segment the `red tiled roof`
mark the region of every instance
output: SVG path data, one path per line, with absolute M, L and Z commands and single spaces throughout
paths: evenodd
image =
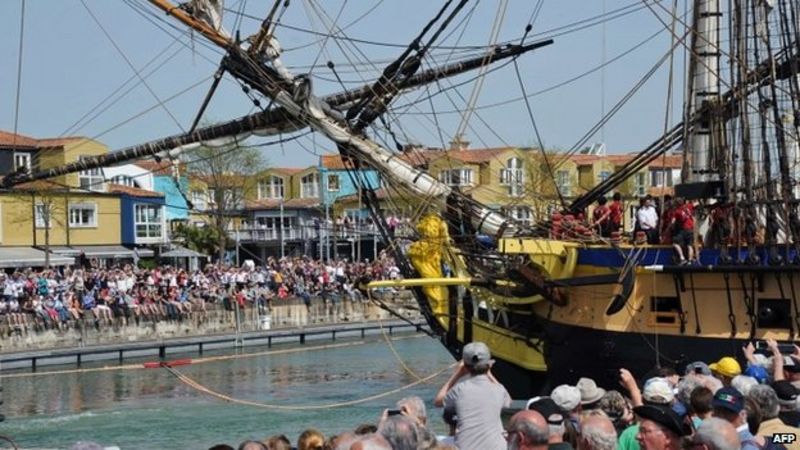
M 108 186 L 108 192 L 112 193 L 125 194 L 138 197 L 163 197 L 164 195 L 162 193 L 143 189 L 139 188 L 110 183 Z
M 270 171 L 284 175 L 288 175 L 290 176 L 306 170 L 306 168 L 290 168 L 286 167 L 288 168 L 272 168 L 268 170 Z
M 0 130 L 0 147 L 23 147 L 36 148 L 38 143 L 37 139 L 22 135 L 4 131 Z
M 478 149 L 468 150 L 453 150 L 447 152 L 447 156 L 460 161 L 470 163 L 477 163 L 488 162 L 490 161 L 511 148 L 507 147 L 501 148 Z
M 413 165 L 421 165 L 427 162 L 441 158 L 446 157 L 466 163 L 484 163 L 489 162 L 503 153 L 514 148 L 512 147 L 500 147 L 498 148 L 475 149 L 459 150 L 447 150 L 447 151 L 428 149 L 412 149 L 407 151 L 402 154 L 401 158 L 405 161 Z
M 637 156 L 636 154 L 618 154 L 602 156 L 596 155 L 589 155 L 577 154 L 569 156 L 569 159 L 579 166 L 590 165 L 600 161 L 606 161 L 616 166 L 621 166 L 628 162 Z M 669 168 L 680 168 L 682 165 L 682 155 L 668 155 L 665 157 L 659 157 L 648 165 L 648 167 L 655 168 L 663 166 Z
M 0 148 L 7 147 L 35 149 L 39 149 L 59 147 L 71 142 L 83 140 L 88 138 L 82 137 L 72 137 L 52 138 L 38 139 L 27 136 L 6 131 L 0 130 Z
M 283 200 L 284 208 L 314 208 L 320 206 L 320 200 L 317 198 L 295 198 Z M 258 200 L 248 201 L 246 204 L 246 209 L 275 209 L 280 207 L 280 200 L 276 199 L 264 199 L 262 200 Z
M 597 155 L 591 155 L 575 154 L 569 156 L 569 160 L 573 162 L 578 166 L 587 165 L 591 165 L 603 158 Z
M 345 166 L 340 155 L 336 154 L 329 155 L 322 155 L 320 158 L 320 163 L 322 167 L 330 169 L 334 169 L 341 170 L 345 169 Z
M 31 191 L 56 190 L 68 190 L 68 188 L 60 184 L 47 180 L 36 180 L 17 185 L 13 188 L 15 189 Z

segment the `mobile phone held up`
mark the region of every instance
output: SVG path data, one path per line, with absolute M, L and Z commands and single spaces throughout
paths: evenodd
M 787 344 L 779 343 L 778 346 L 779 349 L 782 354 L 789 355 L 793 354 L 795 351 L 795 347 L 791 344 Z M 764 341 L 756 341 L 755 344 L 756 349 L 761 353 L 767 354 L 771 354 L 766 342 Z
M 398 409 L 391 409 L 387 411 L 387 416 L 391 416 L 400 415 L 402 414 L 402 411 Z

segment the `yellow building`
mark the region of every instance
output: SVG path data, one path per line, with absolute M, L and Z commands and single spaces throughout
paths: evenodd
M 75 256 L 83 254 L 89 259 L 108 260 L 138 256 L 153 256 L 150 249 L 135 250 L 131 247 L 139 241 L 132 231 L 129 239 L 124 239 L 125 230 L 135 230 L 140 224 L 134 211 L 147 201 L 150 209 L 163 211 L 163 199 L 143 198 L 158 196 L 153 192 L 139 189 L 132 193 L 115 190 L 116 185 L 108 184 L 101 169 L 94 169 L 51 179 L 46 181 L 36 181 L 0 190 L 0 267 L 41 266 L 44 262 L 44 251 L 51 251 L 50 264 L 72 264 Z M 8 176 L 15 172 L 46 169 L 107 153 L 108 148 L 96 141 L 80 137 L 41 139 L 0 131 L 0 177 Z M 148 218 L 148 230 L 160 231 L 162 223 L 150 223 L 155 215 Z M 163 242 L 163 231 L 159 238 L 151 241 Z

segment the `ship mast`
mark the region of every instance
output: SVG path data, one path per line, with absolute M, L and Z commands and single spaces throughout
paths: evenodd
M 718 178 L 716 159 L 712 155 L 712 132 L 714 116 L 712 108 L 706 108 L 707 104 L 720 104 L 719 70 L 720 52 L 719 48 L 720 12 L 719 0 L 694 0 L 694 10 L 693 31 L 691 42 L 691 56 L 689 64 L 689 75 L 690 85 L 685 117 L 692 117 L 701 110 L 707 111 L 694 125 L 686 131 L 684 169 L 682 180 L 688 182 L 705 182 Z

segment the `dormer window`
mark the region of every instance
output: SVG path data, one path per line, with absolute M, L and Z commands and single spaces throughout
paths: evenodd
M 473 185 L 473 170 L 466 168 L 443 170 L 439 175 L 439 180 L 449 186 L 457 187 L 464 187 Z
M 311 173 L 301 178 L 301 198 L 315 198 L 320 196 L 319 181 L 319 173 Z
M 525 178 L 524 177 L 523 162 L 521 158 L 515 157 L 507 160 L 505 168 L 501 169 L 500 180 L 502 185 L 508 186 L 508 192 L 510 196 L 515 197 L 523 195 Z
M 110 181 L 111 183 L 130 187 L 139 188 L 139 184 L 131 177 L 126 175 L 115 175 Z
M 284 178 L 272 175 L 268 179 L 260 181 L 258 185 L 258 197 L 260 200 L 267 199 L 279 199 L 284 198 Z

